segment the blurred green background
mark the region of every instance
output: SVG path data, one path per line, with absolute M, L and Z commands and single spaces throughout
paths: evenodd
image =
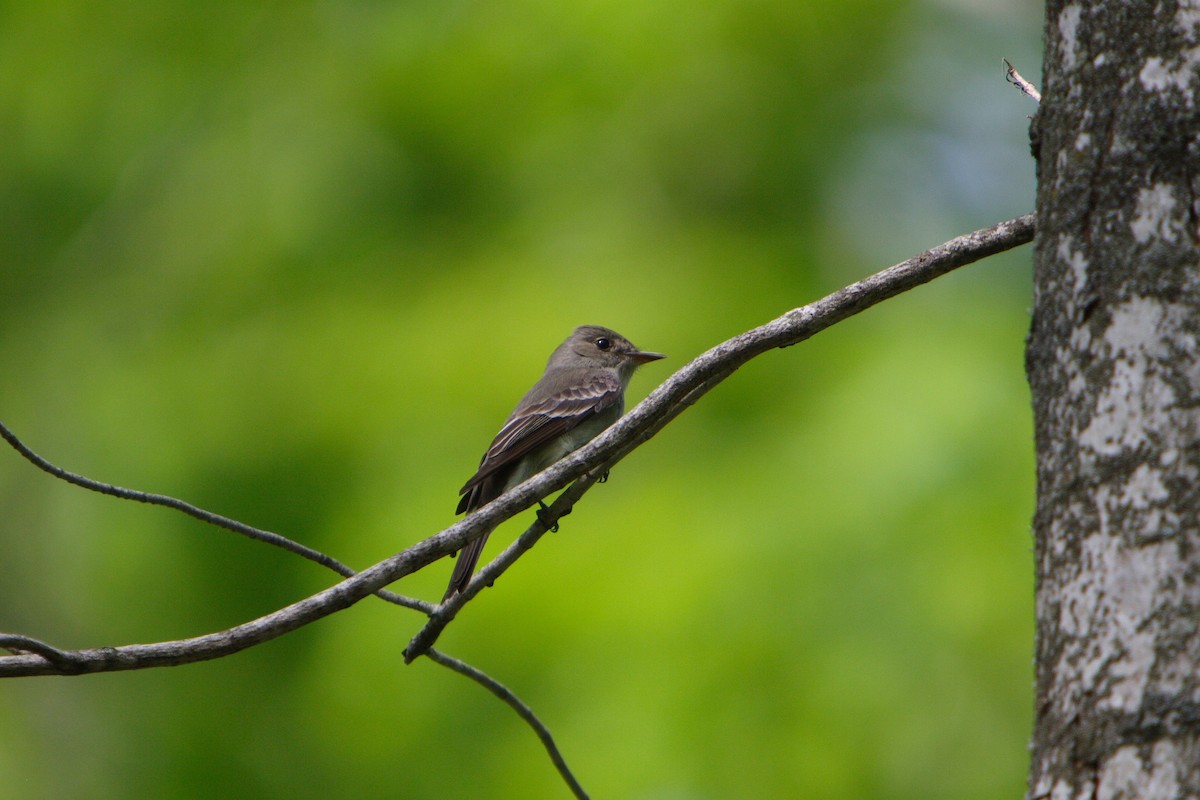
M 1030 210 L 1034 197 L 1026 118 L 1033 104 L 1002 81 L 1001 57 L 1039 76 L 1040 10 L 1032 0 L 744 0 L 548 3 L 530 2 L 84 3 L 4 3 L 0 21 L 0 417 L 47 458 L 101 480 L 172 495 L 285 534 L 362 568 L 451 524 L 457 489 L 551 350 L 577 323 L 606 324 L 671 359 L 644 367 L 631 389 L 631 403 L 705 348 L 953 236 Z M 1023 795 L 1031 708 L 1033 456 L 1022 360 L 1031 255 L 1027 248 L 963 270 L 746 367 L 629 458 L 549 537 L 448 629 L 440 646 L 502 679 L 542 715 L 583 784 L 598 798 L 1011 798 Z M 421 617 L 372 600 L 233 658 L 168 670 L 0 682 L 0 798 L 252 797 L 557 798 L 567 794 L 529 729 L 480 688 L 425 660 L 404 668 L 399 654 Z M 333 576 L 302 560 L 168 512 L 85 493 L 57 482 L 0 452 L 0 628 L 79 648 L 188 637 L 246 621 L 332 584 Z M 436 600 L 451 569 L 444 561 L 392 588 Z M 489 553 L 518 533 L 527 518 L 501 528 Z

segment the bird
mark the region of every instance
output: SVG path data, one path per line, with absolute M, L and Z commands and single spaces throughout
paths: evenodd
M 543 375 L 518 403 L 484 454 L 477 471 L 461 488 L 456 514 L 471 513 L 593 439 L 622 415 L 624 408 L 624 393 L 637 366 L 666 357 L 662 354 L 640 350 L 627 339 L 609 328 L 593 325 L 578 326 L 550 355 Z M 487 538 L 487 534 L 467 544 L 459 554 L 442 603 L 463 590 L 468 585 Z

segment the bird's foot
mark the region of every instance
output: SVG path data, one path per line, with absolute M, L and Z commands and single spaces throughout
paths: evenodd
M 559 525 L 557 521 L 552 521 L 547 519 L 547 512 L 549 508 L 544 502 L 539 501 L 539 508 L 537 512 L 538 519 L 547 526 L 550 532 L 559 532 Z M 565 516 L 571 512 L 569 510 L 560 516 Z

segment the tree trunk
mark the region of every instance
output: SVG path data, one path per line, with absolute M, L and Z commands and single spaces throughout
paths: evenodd
M 1087 4 L 1049 0 L 1042 101 L 1034 126 L 1039 181 L 1034 314 L 1027 355 L 1035 417 L 1038 481 L 1035 538 L 1037 587 L 1036 712 L 1029 791 L 1032 798 L 1200 798 L 1200 257 L 1197 250 L 1200 179 L 1200 4 L 1106 1 Z

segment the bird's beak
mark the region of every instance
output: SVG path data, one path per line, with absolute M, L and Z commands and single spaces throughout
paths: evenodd
M 665 354 L 641 351 L 635 351 L 627 355 L 638 365 L 665 358 Z

